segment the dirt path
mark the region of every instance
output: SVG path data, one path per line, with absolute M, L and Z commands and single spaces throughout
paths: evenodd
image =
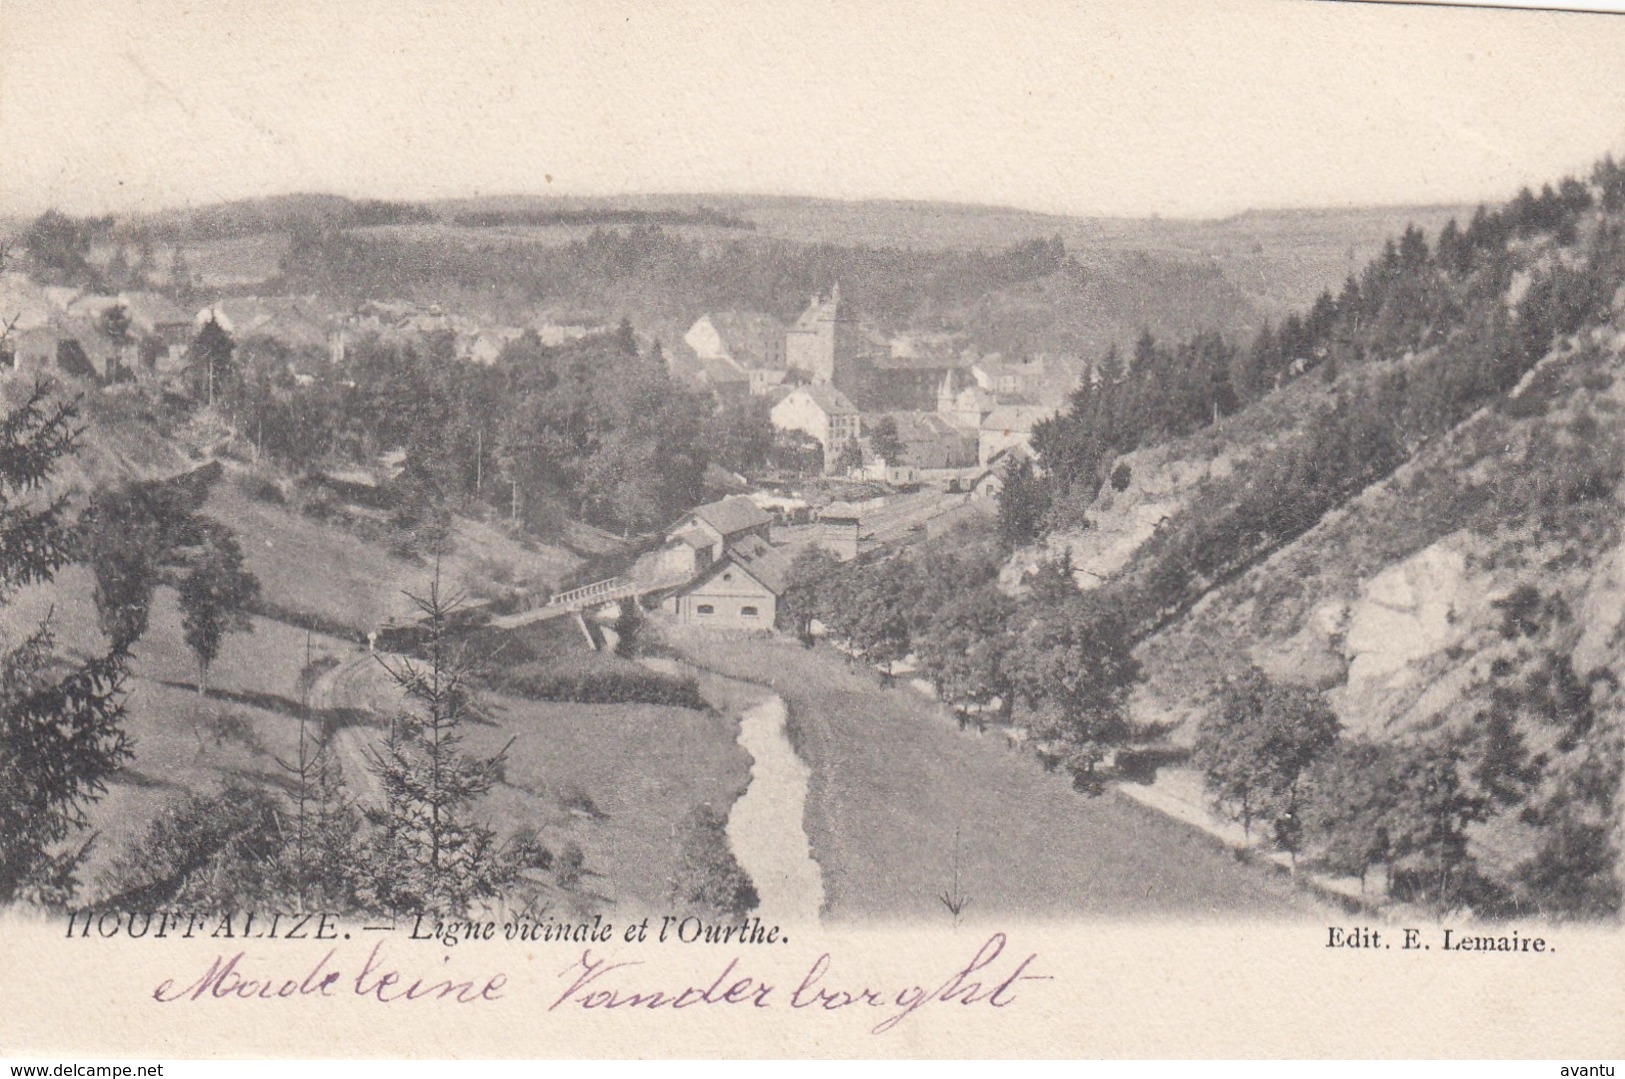
M 318 710 L 353 710 L 365 713 L 370 712 L 375 701 L 367 680 L 377 661 L 369 653 L 361 652 L 347 657 L 336 666 L 324 672 L 311 686 L 311 705 Z M 382 734 L 375 726 L 351 723 L 341 726 L 334 734 L 331 742 L 342 768 L 344 777 L 361 808 L 380 807 L 384 804 L 384 793 L 377 777 L 372 771 L 366 747 L 379 740 Z

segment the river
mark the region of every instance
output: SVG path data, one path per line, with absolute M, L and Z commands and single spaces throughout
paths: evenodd
M 795 752 L 786 732 L 787 708 L 783 698 L 759 685 L 706 671 L 700 675 L 702 694 L 708 680 L 728 684 L 726 699 L 755 701 L 739 711 L 740 729 L 737 741 L 753 760 L 747 789 L 733 805 L 725 828 L 731 850 L 757 890 L 759 902 L 756 912 L 765 920 L 787 925 L 817 923 L 825 900 L 821 869 L 812 855 L 804 824 L 810 769 Z M 686 664 L 659 657 L 643 657 L 643 665 L 670 674 L 695 674 Z
M 785 729 L 786 707 L 782 698 L 772 693 L 766 699 L 742 712 L 739 743 L 753 758 L 749 786 L 730 812 L 726 830 L 734 854 L 755 885 L 761 902 L 757 912 L 767 920 L 795 924 L 816 923 L 825 899 L 820 867 L 813 858 L 803 823 L 810 771 L 789 742 Z

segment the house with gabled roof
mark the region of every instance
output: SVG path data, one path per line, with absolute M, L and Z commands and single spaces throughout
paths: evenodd
M 668 540 L 676 540 L 688 534 L 695 548 L 709 550 L 712 560 L 720 558 L 725 548 L 750 534 L 767 541 L 771 539 L 771 516 L 747 496 L 731 496 L 694 508 L 668 530 Z
M 55 363 L 59 337 L 57 321 L 59 313 L 45 291 L 25 274 L 8 272 L 0 275 L 0 323 L 10 330 L 0 342 L 0 362 L 18 369 L 40 369 Z
M 137 341 L 141 370 L 176 371 L 181 367 L 185 352 L 193 337 L 194 323 L 190 316 L 162 294 L 150 291 L 128 291 L 120 294 L 118 299 L 129 318 L 129 333 Z
M 1036 425 L 1054 415 L 1056 411 L 1055 407 L 1028 405 L 999 405 L 983 419 L 979 434 L 979 463 L 986 465 L 1003 451 L 1018 445 L 1030 450 L 1033 430 Z
M 722 558 L 728 548 L 750 537 L 770 542 L 772 517 L 748 497 L 735 495 L 697 507 L 669 527 L 663 546 L 640 559 L 634 574 L 635 579 L 665 584 L 689 580 Z
M 898 461 L 887 461 L 888 465 L 908 465 L 920 469 L 950 469 L 972 466 L 977 463 L 979 443 L 978 431 L 967 431 L 936 412 L 899 411 L 885 414 L 894 424 L 902 451 Z
M 788 560 L 759 535 L 751 533 L 726 548 L 723 557 L 667 597 L 661 607 L 680 624 L 739 630 L 771 631 L 775 624 L 778 601 L 788 586 L 790 567 Z
M 700 360 L 727 359 L 745 370 L 785 370 L 785 326 L 771 316 L 755 312 L 721 311 L 700 316 L 681 338 Z
M 775 429 L 782 431 L 801 431 L 823 445 L 826 471 L 831 468 L 846 445 L 858 438 L 860 431 L 860 413 L 854 404 L 839 390 L 827 384 L 797 386 L 771 408 L 770 420 Z

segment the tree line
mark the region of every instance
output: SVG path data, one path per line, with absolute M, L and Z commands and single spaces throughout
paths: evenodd
M 996 544 L 959 535 L 957 551 L 930 546 L 916 553 L 869 555 L 844 563 L 817 546 L 803 549 L 794 560 L 781 607 L 782 624 L 811 644 L 813 621 L 852 658 L 877 667 L 890 679 L 897 664 L 912 656 L 940 699 L 960 717 L 961 724 L 996 722 L 1021 725 L 1040 743 L 1048 765 L 1066 767 L 1082 790 L 1099 791 L 1113 756 L 1148 732 L 1136 731 L 1127 717 L 1128 693 L 1140 674 L 1123 626 L 1092 594 L 1078 592 L 1064 559 L 1044 566 L 1025 600 L 1015 600 L 998 587 L 999 552 Z
M 584 310 L 625 310 L 629 296 L 644 304 L 643 317 L 690 319 L 700 310 L 755 310 L 789 321 L 800 314 L 809 297 L 839 279 L 848 298 L 861 297 L 862 317 L 877 325 L 902 327 L 924 306 L 963 305 L 998 287 L 1034 280 L 1076 265 L 1059 238 L 1018 242 L 1000 250 L 933 250 L 803 243 L 766 237 L 723 240 L 692 238 L 654 223 L 635 223 L 623 228 L 597 227 L 585 237 L 561 244 L 472 244 L 454 235 L 398 237 L 356 233 L 339 228 L 297 231 L 281 263 L 280 285 L 286 292 L 311 292 L 356 301 L 372 296 L 447 295 L 495 295 L 514 306 L 530 308 L 546 302 Z
M 1347 735 L 1321 695 L 1310 689 L 1278 683 L 1254 666 L 1229 676 L 1198 726 L 1192 758 L 1217 809 L 1241 824 L 1249 841 L 1258 829 L 1269 845 L 1322 870 L 1359 879 L 1363 893 L 1370 873 L 1382 867 L 1388 897 L 1426 905 L 1440 914 L 1467 908 L 1483 915 L 1598 918 L 1617 915 L 1622 899 L 1612 838 L 1621 773 L 1618 730 L 1561 759 L 1529 752 L 1519 719 L 1529 715 L 1537 728 L 1558 728 L 1570 751 L 1582 748 L 1576 737 L 1594 722 L 1591 684 L 1575 676 L 1562 655 L 1549 654 L 1524 678 L 1508 678 L 1503 670 L 1488 707 L 1468 728 L 1415 732 L 1391 740 Z M 1505 813 L 1538 830 L 1532 848 L 1507 869 L 1489 869 L 1473 854 L 1470 831 Z M 1503 608 L 1525 601 L 1514 596 Z
M 407 525 L 443 517 L 454 508 L 486 504 L 547 533 L 569 516 L 625 533 L 663 525 L 702 499 L 704 470 L 714 455 L 737 467 L 756 467 L 772 449 L 773 435 L 764 410 L 740 406 L 720 407 L 709 395 L 687 390 L 672 379 L 658 346 L 641 350 L 629 324 L 557 347 L 545 346 L 532 332 L 509 344 L 494 365 L 458 362 L 449 333 L 403 342 L 365 338 L 351 344 L 341 365 L 312 364 L 309 376 L 295 370 L 287 348 L 263 337 L 239 343 L 210 322 L 191 345 L 190 368 L 199 400 L 213 393 L 242 438 L 259 454 L 298 476 L 331 464 L 375 462 L 380 452 L 405 450 L 404 472 L 392 484 L 392 500 Z

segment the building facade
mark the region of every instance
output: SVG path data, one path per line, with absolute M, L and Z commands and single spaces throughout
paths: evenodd
M 770 410 L 770 420 L 777 430 L 803 432 L 823 446 L 825 471 L 831 469 L 843 450 L 858 439 L 860 432 L 860 415 L 857 409 L 843 393 L 831 386 L 822 384 L 796 387 Z
M 775 627 L 778 602 L 788 583 L 789 565 L 780 553 L 764 540 L 753 534 L 728 547 L 720 560 L 666 598 L 661 608 L 679 624 L 724 629 L 769 632 Z
M 861 365 L 866 346 L 860 328 L 842 304 L 838 282 L 833 287 L 827 300 L 815 295 L 804 312 L 786 332 L 784 357 L 787 368 L 801 372 L 811 384 L 849 387 L 861 380 Z

